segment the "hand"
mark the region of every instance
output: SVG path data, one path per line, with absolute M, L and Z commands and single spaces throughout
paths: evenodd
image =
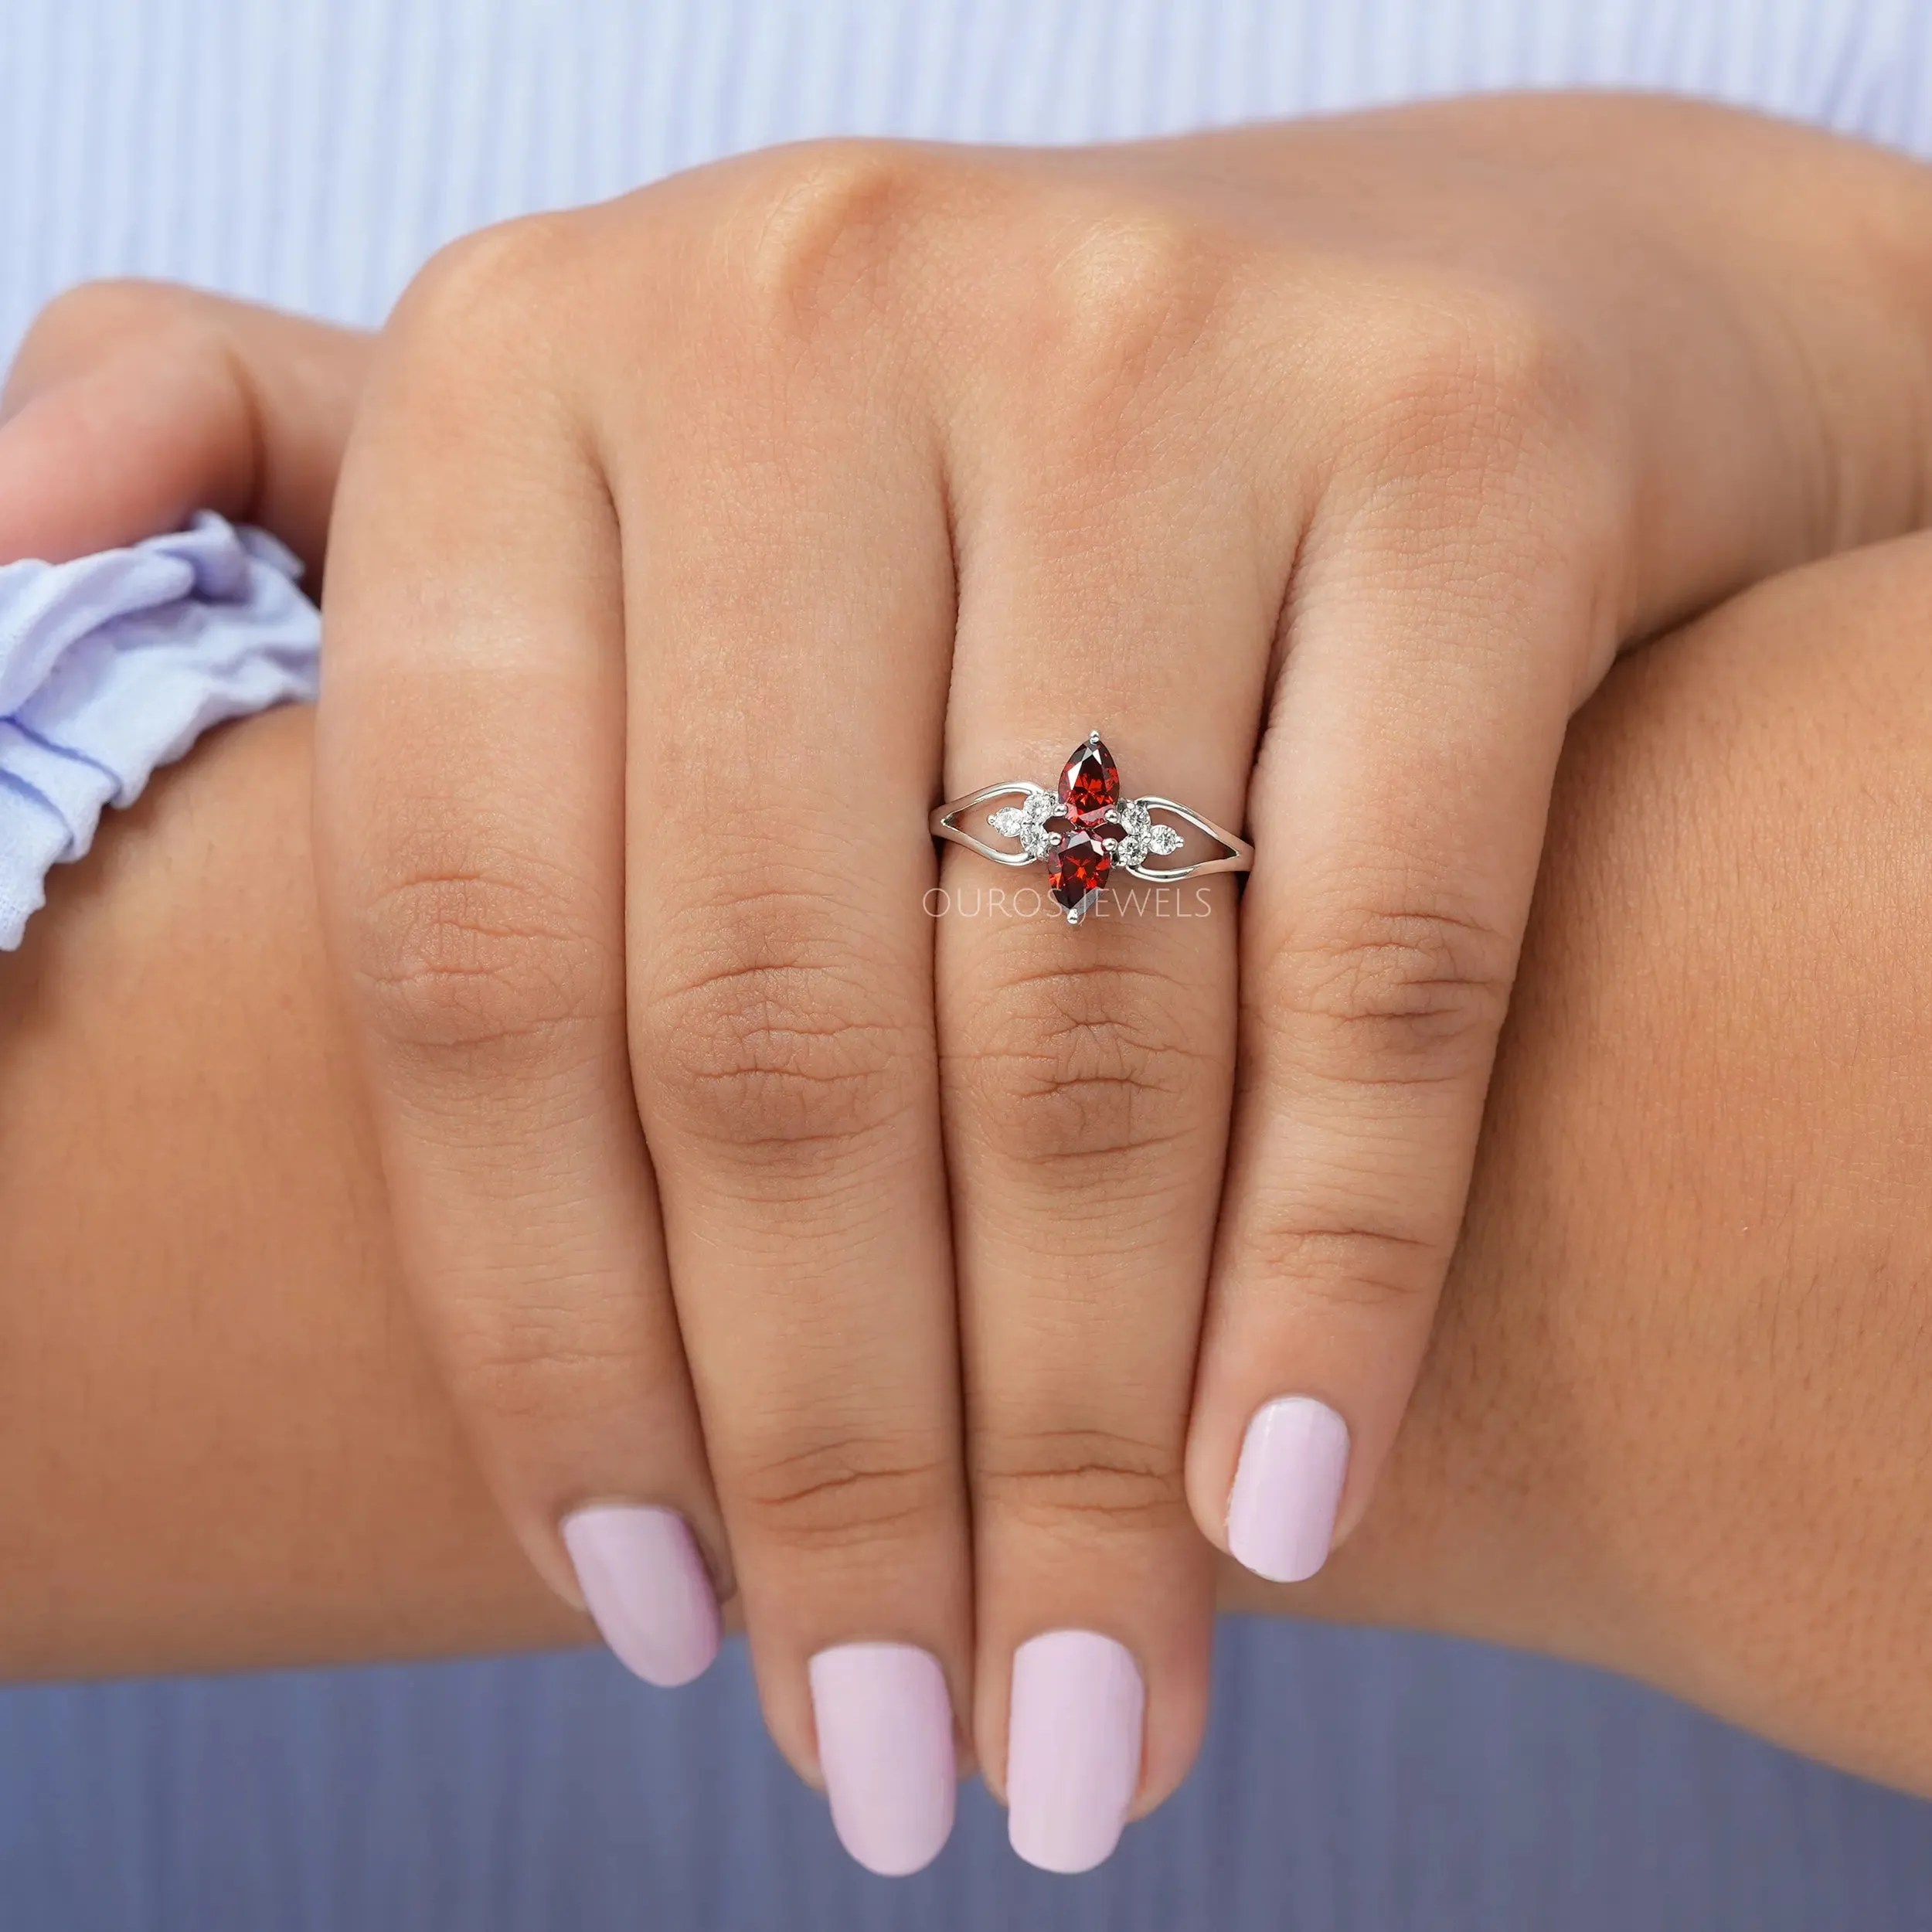
M 52 302 L 35 321 L 0 390 L 0 563 L 32 556 L 60 562 L 184 526 L 194 511 L 206 508 L 270 529 L 304 561 L 313 590 L 321 577 L 335 478 L 373 340 L 368 335 L 159 282 L 125 281 L 83 284 Z
M 1932 1794 L 1932 1688 L 1917 1667 L 1931 1611 L 1928 1277 L 1932 999 L 1922 945 L 1932 879 L 1910 856 L 1932 844 L 1932 535 L 1784 573 L 1612 673 L 1569 734 L 1519 980 L 1492 1086 L 1468 1213 L 1417 1390 L 1362 1527 L 1311 1583 L 1270 1586 L 1223 1560 L 1223 1606 L 1425 1627 L 1563 1653 L 1631 1673 L 1845 1767 Z M 0 1413 L 0 1537 L 14 1583 L 0 1595 L 0 1675 L 42 1677 L 337 1663 L 560 1643 L 577 1628 L 499 1527 L 407 1316 L 379 1172 L 320 949 L 309 833 L 311 715 L 293 709 L 226 730 L 114 819 L 87 863 L 63 870 L 22 950 L 0 963 L 0 1360 L 33 1366 Z M 1264 1759 L 1293 1713 L 1247 1713 Z
M 1907 163 L 1753 118 L 1667 102 L 1588 97 L 1488 101 L 1094 151 L 1029 154 L 832 144 L 758 155 L 460 243 L 425 272 L 389 327 L 345 468 L 335 540 L 318 798 L 326 910 L 370 1069 L 405 1260 L 495 1487 L 536 1562 L 647 1675 L 687 1675 L 716 1641 L 706 1586 L 741 1591 L 769 1722 L 869 1863 L 908 1869 L 936 1851 L 950 1815 L 955 1710 L 1029 1858 L 1077 1868 L 1184 1774 L 1207 1702 L 1209 1539 L 1274 1577 L 1305 1577 L 1362 1513 L 1410 1386 L 1460 1214 L 1566 720 L 1626 641 L 1794 560 L 1910 526 L 1926 501 L 1932 193 Z M 1238 925 L 1225 879 L 1186 920 L 1154 907 L 1083 926 L 985 911 L 984 861 L 948 851 L 946 916 L 927 918 L 931 802 L 1011 776 L 1043 778 L 1097 724 L 1135 791 L 1172 796 L 1251 833 L 1259 854 Z

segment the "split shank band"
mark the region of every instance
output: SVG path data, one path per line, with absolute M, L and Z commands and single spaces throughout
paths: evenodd
M 1253 862 L 1250 844 L 1182 804 L 1155 797 L 1122 799 L 1116 763 L 1096 730 L 1069 756 L 1056 792 L 1022 781 L 995 784 L 937 807 L 930 817 L 930 832 L 1002 866 L 1047 865 L 1049 894 L 1075 925 L 1091 910 L 1115 866 L 1148 883 L 1170 884 L 1213 873 L 1246 872 Z M 1019 849 L 1002 849 L 961 825 L 965 815 L 1003 798 L 1017 800 L 987 815 L 988 828 Z M 1168 864 L 1187 842 L 1189 829 L 1223 849 L 1216 855 Z

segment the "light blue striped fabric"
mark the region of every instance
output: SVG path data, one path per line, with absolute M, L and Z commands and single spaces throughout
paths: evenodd
M 1932 152 L 1932 20 L 1925 0 L 5 0 L 0 5 L 0 350 L 9 347 L 40 301 L 80 278 L 131 272 L 175 277 L 346 320 L 374 321 L 437 243 L 495 218 L 607 196 L 676 168 L 768 142 L 836 131 L 1022 141 L 1100 139 L 1488 87 L 1589 83 L 1675 87 L 1771 108 Z
M 655 1698 L 596 1657 L 201 1684 L 21 1690 L 0 1696 L 0 1932 L 850 1932 L 1107 1928 L 1108 1932 L 1900 1932 L 1932 1923 L 1932 1813 L 1762 1747 L 1645 1692 L 1554 1665 L 1421 1638 L 1248 1626 L 1223 1634 L 1215 1730 L 1196 1781 L 1098 1874 L 1056 1882 L 1012 1861 L 988 1806 L 970 1801 L 954 1844 L 931 1872 L 900 1884 L 867 1878 L 838 1855 L 818 1801 L 794 1785 L 762 1738 L 740 1653 L 691 1692 Z M 675 168 L 770 141 L 838 131 L 1032 141 L 1095 139 L 1484 87 L 1592 83 L 1672 87 L 1776 109 L 1932 154 L 1932 0 L 0 0 L 0 353 L 60 287 L 103 273 L 175 276 L 345 319 L 375 320 L 431 248 L 482 221 L 614 192 Z

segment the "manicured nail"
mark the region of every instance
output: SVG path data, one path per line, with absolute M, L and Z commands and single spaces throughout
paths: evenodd
M 869 1871 L 887 1876 L 908 1876 L 929 1864 L 945 1844 L 953 1826 L 957 1777 L 952 1711 L 944 1676 L 935 1658 L 917 1646 L 862 1641 L 829 1648 L 811 1657 L 808 1668 L 821 1763 L 837 1835 L 849 1855 Z
M 1350 1440 L 1346 1423 L 1337 1412 L 1312 1397 L 1287 1396 L 1268 1403 L 1257 1410 L 1248 1425 L 1229 1503 L 1227 1529 L 1230 1552 L 1244 1566 L 1264 1578 L 1281 1583 L 1304 1580 L 1320 1571 L 1328 1556 L 1348 1465 Z
M 1087 1871 L 1105 1860 L 1118 1842 L 1139 1785 L 1145 1689 L 1131 1653 L 1111 1638 L 1090 1631 L 1065 1629 L 1037 1636 L 1020 1646 L 1014 1656 L 1006 1778 L 1010 1843 L 1019 1856 L 1042 1869 L 1069 1874 Z
M 607 1645 L 628 1668 L 647 1682 L 666 1689 L 683 1685 L 702 1674 L 716 1655 L 719 1642 L 719 1614 L 709 1578 L 689 1526 L 675 1511 L 652 1507 L 600 1504 L 580 1509 L 565 1519 L 561 1531 L 587 1607 Z

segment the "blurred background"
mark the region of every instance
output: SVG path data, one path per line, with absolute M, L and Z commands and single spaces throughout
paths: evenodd
M 873 1878 L 838 1849 L 822 1800 L 800 1784 L 765 1739 L 740 1644 L 699 1684 L 673 1695 L 648 1692 L 601 1654 L 204 1682 L 24 1689 L 0 1693 L 0 1922 L 11 1932 L 1923 1932 L 1932 1914 L 1932 1808 L 1777 1752 L 1648 1691 L 1560 1665 L 1431 1638 L 1231 1621 L 1223 1625 L 1213 1733 L 1192 1781 L 1094 1874 L 1063 1879 L 1026 1867 L 1006 1849 L 1004 1816 L 975 1784 L 963 1792 L 958 1828 L 937 1863 L 911 1880 Z
M 60 287 L 96 274 L 137 273 L 178 278 L 344 321 L 375 323 L 436 245 L 492 219 L 605 196 L 726 152 L 837 132 L 1024 142 L 1124 138 L 1217 123 L 1505 86 L 1663 85 L 1862 131 L 1900 146 L 1932 147 L 1932 10 L 1923 0 L 0 0 L 0 352 L 9 354 L 36 307 Z
M 1402 1634 L 1233 1624 L 1223 1628 L 1214 1730 L 1194 1780 L 1100 1872 L 1072 1881 L 1032 1872 L 1004 1850 L 1003 1818 L 975 1790 L 939 1864 L 912 1882 L 871 1879 L 838 1852 L 821 1800 L 798 1787 L 764 1737 L 740 1651 L 675 1697 L 645 1692 L 600 1654 L 249 1679 L 0 1691 L 0 1927 L 5 1932 L 680 1932 L 777 1927 L 1344 1932 L 1892 1931 L 1932 1923 L 1932 1809 L 1798 1760 L 1635 1687 L 1546 1662 Z M 342 320 L 375 322 L 435 246 L 490 219 L 605 196 L 719 154 L 835 131 L 1021 141 L 1090 140 L 1495 86 L 1657 85 L 1752 104 L 1932 153 L 1932 0 L 0 0 L 0 359 L 60 288 L 104 274 L 165 276 Z

